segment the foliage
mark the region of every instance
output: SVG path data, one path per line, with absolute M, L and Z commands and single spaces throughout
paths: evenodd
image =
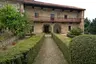
M 70 44 L 70 48 L 71 58 L 72 64 L 96 64 L 96 36 L 90 35 L 82 35 L 74 38 L 73 39 Z
M 89 27 L 91 23 L 91 21 L 87 18 L 85 18 L 84 21 L 84 26 L 85 30 L 84 28 L 84 33 L 87 34 L 89 33 Z
M 23 16 L 21 15 L 19 11 L 15 9 L 16 8 L 12 6 L 8 4 L 9 5 L 6 5 L 2 8 L 0 10 L 0 21 L 1 19 L 0 24 L 2 24 L 2 28 L 3 27 L 6 29 L 10 30 L 14 35 L 22 37 L 23 36 L 25 36 L 23 35 L 27 32 L 25 31 L 29 31 L 26 29 L 28 28 L 28 24 L 27 19 L 25 15 Z
M 83 31 L 79 28 L 74 28 L 71 30 L 70 31 L 67 35 L 67 36 L 72 38 L 76 36 L 81 35 Z
M 90 25 L 91 21 L 87 18 L 85 18 L 84 21 L 84 27 L 86 28 Z
M 70 64 L 71 61 L 70 58 L 69 48 L 67 44 L 65 44 L 70 42 L 70 38 L 66 38 L 63 40 L 60 38 L 61 37 L 55 34 L 52 34 L 52 36 L 54 40 L 62 52 L 65 58 L 68 62 Z M 66 39 L 66 40 L 65 41 L 65 39 Z
M 10 62 L 9 64 L 10 64 L 12 61 L 15 62 L 15 64 L 19 64 L 15 62 L 14 60 L 19 61 L 20 63 L 22 62 L 22 64 L 25 64 L 25 63 L 23 63 L 25 61 L 26 58 L 28 61 L 27 62 L 34 62 L 32 61 L 37 54 L 37 53 L 39 51 L 40 47 L 41 46 L 42 42 L 41 42 L 43 37 L 43 35 L 36 35 L 36 36 L 32 36 L 31 38 L 28 38 L 29 39 L 21 40 L 21 41 L 17 42 L 17 44 L 14 46 L 9 48 L 10 48 L 4 51 L 2 51 L 2 52 L 0 51 L 0 64 L 1 64 L 2 61 L 2 64 L 4 63 Z M 30 59 L 30 57 L 32 58 Z M 19 59 L 22 59 L 22 60 Z M 20 61 L 22 61 L 20 62 Z M 34 50 L 34 51 L 33 51 Z M 31 52 L 31 53 L 30 53 Z M 30 59 L 30 60 L 29 60 Z M 31 60 L 31 61 L 30 60 Z M 26 64 L 27 64 L 27 63 Z
M 92 34 L 96 34 L 96 18 L 94 19 L 93 20 L 90 25 L 89 28 L 89 32 Z
M 85 33 L 87 34 L 91 33 L 89 34 L 96 34 L 96 18 L 91 21 L 93 22 L 90 22 L 90 20 L 86 18 L 85 21 Z

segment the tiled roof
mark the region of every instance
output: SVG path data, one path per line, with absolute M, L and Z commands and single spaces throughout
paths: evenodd
M 28 0 L 24 0 L 23 3 L 28 4 L 32 4 L 37 5 L 44 6 L 55 7 L 60 8 L 64 9 L 62 8 L 66 9 L 64 8 L 68 9 L 79 10 L 85 10 L 85 9 L 77 7 L 64 5 L 55 4 L 42 2 L 36 1 L 34 1 L 30 0 L 32 1 Z

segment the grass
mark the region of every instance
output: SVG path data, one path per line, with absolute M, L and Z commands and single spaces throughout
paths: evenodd
M 56 34 L 56 36 L 68 46 L 69 46 L 70 42 L 72 39 L 64 35 L 60 34 Z
M 11 47 L 6 50 L 2 51 L 0 51 L 0 62 L 2 62 L 14 59 L 17 57 L 23 56 L 22 55 L 22 53 L 24 53 L 28 51 L 34 47 L 37 43 L 38 42 L 39 42 L 43 35 L 42 34 L 40 35 L 36 35 L 24 40 L 18 41 L 16 45 Z

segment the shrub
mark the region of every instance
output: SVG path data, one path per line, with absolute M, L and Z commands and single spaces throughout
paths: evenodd
M 67 36 L 71 38 L 75 37 L 75 35 L 72 35 L 69 31 L 67 35 Z
M 96 64 L 96 36 L 90 35 L 80 35 L 82 36 L 78 36 L 74 38 L 73 39 L 70 44 L 69 49 L 70 49 L 71 57 L 72 64 Z
M 76 36 L 81 35 L 83 31 L 79 28 L 74 28 L 71 30 L 70 31 L 67 35 L 67 36 L 72 38 Z

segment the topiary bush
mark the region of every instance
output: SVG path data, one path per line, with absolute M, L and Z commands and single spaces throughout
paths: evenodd
M 81 35 L 83 32 L 80 28 L 76 27 L 78 28 L 74 28 L 71 30 L 70 31 L 67 35 L 67 36 L 72 38 L 76 36 Z
M 69 47 L 71 55 L 71 60 L 72 64 L 96 64 L 96 36 L 92 35 L 80 35 L 82 36 L 78 36 L 74 38 L 73 39 L 71 42 Z

